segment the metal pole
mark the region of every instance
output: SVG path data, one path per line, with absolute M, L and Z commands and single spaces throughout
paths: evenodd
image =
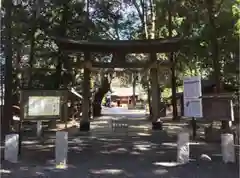
M 196 118 L 193 117 L 192 120 L 191 124 L 192 122 L 192 135 L 193 133 L 192 137 L 193 135 L 193 139 L 195 139 L 197 134 L 197 127 Z

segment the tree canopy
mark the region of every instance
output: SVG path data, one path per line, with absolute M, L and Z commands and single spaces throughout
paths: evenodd
M 121 0 L 107 1 L 87 0 L 83 1 L 71 0 L 22 0 L 20 4 L 13 3 L 12 12 L 12 44 L 15 87 L 21 83 L 19 80 L 25 77 L 20 75 L 18 69 L 27 67 L 44 68 L 45 70 L 32 71 L 30 84 L 34 87 L 46 86 L 49 88 L 62 85 L 69 86 L 80 85 L 81 81 L 82 73 L 78 66 L 82 56 L 73 56 L 61 53 L 61 50 L 51 38 L 53 36 L 59 36 L 79 40 L 97 40 L 101 39 L 108 40 L 149 39 L 168 38 L 169 34 L 169 11 L 171 11 L 172 18 L 172 37 L 184 37 L 194 39 L 190 44 L 175 54 L 176 62 L 176 68 L 177 84 L 181 85 L 183 77 L 187 75 L 200 75 L 204 78 L 213 78 L 215 74 L 219 75 L 219 79 L 225 83 L 231 85 L 237 89 L 239 85 L 239 65 L 238 40 L 240 28 L 239 14 L 240 16 L 239 0 L 227 1 L 229 0 L 158 0 Z M 159 68 L 159 80 L 166 82 L 161 82 L 163 88 L 168 88 L 172 83 L 168 81 L 171 71 Z M 94 54 L 94 61 L 111 61 L 113 55 L 99 54 Z M 146 60 L 146 54 L 129 54 L 126 60 Z M 4 23 L 1 25 L 2 40 L 1 48 L 3 52 L 6 42 L 6 30 Z M 6 5 L 6 0 L 2 2 L 1 14 L 3 18 L 3 22 L 10 19 L 5 19 Z M 158 60 L 166 60 L 168 54 L 158 54 Z M 102 69 L 93 75 L 100 75 L 110 70 Z M 145 79 L 149 73 L 144 73 L 141 80 L 144 84 Z M 2 54 L 1 61 L 5 60 Z

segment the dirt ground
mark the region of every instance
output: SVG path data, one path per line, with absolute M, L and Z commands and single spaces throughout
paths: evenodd
M 1 168 L 1 176 L 4 178 L 86 178 L 113 178 L 117 177 L 122 178 L 126 177 L 137 178 L 152 178 L 156 177 L 169 178 L 224 178 L 228 177 L 235 178 L 239 178 L 239 167 L 237 163 L 233 164 L 223 164 L 221 156 L 221 147 L 219 143 L 206 143 L 199 140 L 190 142 L 190 163 L 183 165 L 176 164 L 177 147 L 176 149 L 177 134 L 182 131 L 187 129 L 187 123 L 164 123 L 164 131 L 150 131 L 151 124 L 147 121 L 142 116 L 129 114 L 128 116 L 129 130 L 128 134 L 120 133 L 113 133 L 108 130 L 94 128 L 94 122 L 101 120 L 107 120 L 109 116 L 104 118 L 100 118 L 92 123 L 92 131 L 86 134 L 80 133 L 74 136 L 69 136 L 69 147 L 67 165 L 67 169 L 56 169 L 54 162 L 54 135 L 48 134 L 44 140 L 39 141 L 34 137 L 24 139 L 21 157 L 19 163 L 13 164 L 6 161 L 2 161 Z M 211 161 L 205 161 L 200 159 L 201 154 L 206 154 L 211 157 Z M 111 117 L 119 117 L 115 115 Z

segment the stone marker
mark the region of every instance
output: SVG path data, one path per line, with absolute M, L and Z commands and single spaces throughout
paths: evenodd
M 37 137 L 41 137 L 42 131 L 42 121 L 37 121 Z
M 180 133 L 178 134 L 177 151 L 177 162 L 183 164 L 187 163 L 188 161 L 189 163 L 189 133 L 187 133 L 183 132 L 185 133 Z
M 6 134 L 5 141 L 4 158 L 6 160 L 13 163 L 17 163 L 18 161 L 18 157 L 19 141 L 19 135 L 17 134 L 8 134 L 7 136 Z
M 223 161 L 224 163 L 228 163 L 232 162 L 231 163 L 235 162 L 235 157 L 234 142 L 234 138 L 233 134 L 222 134 L 221 136 L 221 140 L 222 154 Z
M 56 167 L 58 167 L 65 168 L 66 166 L 67 159 L 68 147 L 68 132 L 61 131 L 57 131 L 59 132 L 56 132 L 55 151 L 55 155 Z

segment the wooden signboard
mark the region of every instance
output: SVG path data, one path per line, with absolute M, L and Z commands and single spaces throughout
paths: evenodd
M 233 103 L 231 98 L 230 97 L 218 96 L 204 96 L 202 97 L 203 109 L 203 115 L 204 119 L 208 120 L 221 121 L 225 120 L 228 121 L 232 121 L 234 120 L 234 116 Z
M 40 120 L 58 119 L 64 117 L 63 114 L 66 113 L 67 109 L 66 99 L 67 97 L 67 91 L 65 90 L 22 90 L 21 93 L 20 105 L 21 115 L 21 119 Z

